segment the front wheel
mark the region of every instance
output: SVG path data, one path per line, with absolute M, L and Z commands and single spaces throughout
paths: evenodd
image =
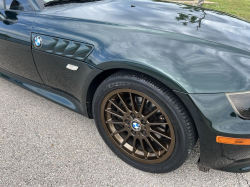
M 158 173 L 171 171 L 182 165 L 188 156 L 197 141 L 195 128 L 189 114 L 184 106 L 178 98 L 165 86 L 149 77 L 133 72 L 122 71 L 115 74 L 106 79 L 98 88 L 95 94 L 93 104 L 93 112 L 96 125 L 100 134 L 106 143 L 116 155 L 129 164 L 143 171 Z

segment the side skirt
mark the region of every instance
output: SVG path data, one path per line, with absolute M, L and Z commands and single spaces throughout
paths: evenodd
M 82 105 L 77 99 L 63 92 L 33 81 L 26 79 L 14 74 L 4 70 L 0 68 L 0 77 L 2 77 L 17 85 L 30 91 L 41 96 L 69 109 L 74 111 L 87 117 L 88 117 L 87 111 L 87 107 Z

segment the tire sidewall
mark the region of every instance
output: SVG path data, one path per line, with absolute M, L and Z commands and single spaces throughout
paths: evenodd
M 149 172 L 157 173 L 168 172 L 176 169 L 182 165 L 187 158 L 188 146 L 188 142 L 187 129 L 181 124 L 186 123 L 182 117 L 178 112 L 177 106 L 175 106 L 172 100 L 166 94 L 156 87 L 141 80 L 128 79 L 120 78 L 114 79 L 109 79 L 101 84 L 98 88 L 95 94 L 93 104 L 93 113 L 95 122 L 98 130 L 100 134 L 105 142 L 116 155 L 127 163 L 138 169 Z M 174 130 L 175 136 L 175 145 L 174 149 L 172 153 L 168 159 L 160 163 L 154 164 L 147 164 L 140 162 L 136 161 L 122 153 L 112 142 L 109 138 L 104 129 L 102 124 L 101 117 L 101 106 L 102 102 L 106 95 L 112 91 L 119 89 L 125 89 L 123 88 L 135 90 L 143 93 L 154 100 L 165 112 L 168 116 L 172 124 Z

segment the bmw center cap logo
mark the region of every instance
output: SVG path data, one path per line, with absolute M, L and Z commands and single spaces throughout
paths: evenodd
M 35 36 L 34 41 L 34 43 L 35 47 L 40 48 L 42 45 L 42 38 L 39 36 Z
M 142 130 L 141 129 L 141 126 L 138 122 L 134 121 L 133 120 L 132 125 L 133 130 L 138 131 Z

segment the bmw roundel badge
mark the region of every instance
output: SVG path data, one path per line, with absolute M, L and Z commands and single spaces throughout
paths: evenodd
M 140 124 L 136 122 L 132 122 L 132 129 L 136 131 L 137 131 L 141 130 L 141 125 Z
M 136 129 L 140 128 L 139 127 L 138 123 L 134 122 L 133 125 L 134 128 Z
M 42 38 L 39 36 L 35 36 L 34 39 L 34 43 L 35 47 L 40 48 L 42 45 Z

